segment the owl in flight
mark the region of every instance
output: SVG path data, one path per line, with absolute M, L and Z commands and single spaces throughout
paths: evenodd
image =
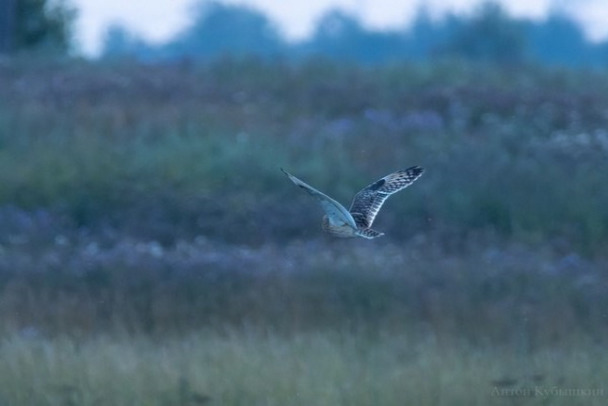
M 370 228 L 376 216 L 387 198 L 393 194 L 409 186 L 422 175 L 424 169 L 418 166 L 414 166 L 407 169 L 394 172 L 380 179 L 364 188 L 355 195 L 349 210 L 333 199 L 302 181 L 281 168 L 293 183 L 318 199 L 325 213 L 322 222 L 322 227 L 324 231 L 337 237 L 360 237 L 371 239 L 385 235 Z

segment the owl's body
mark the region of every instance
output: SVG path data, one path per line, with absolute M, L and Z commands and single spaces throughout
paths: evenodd
M 326 213 L 322 221 L 322 230 L 336 237 L 360 237 L 370 239 L 384 235 L 370 228 L 384 202 L 389 196 L 409 186 L 422 175 L 424 169 L 417 166 L 409 168 L 392 173 L 367 186 L 356 194 L 349 210 L 333 199 L 290 174 L 282 169 L 292 182 L 305 190 L 310 194 L 318 199 Z
M 329 216 L 324 215 L 322 219 L 322 230 L 337 237 L 349 238 L 350 237 L 356 237 L 356 230 L 347 224 L 335 225 L 330 224 Z
M 344 238 L 357 237 L 361 237 L 369 239 L 375 238 L 383 235 L 383 233 L 374 230 L 370 228 L 359 228 L 355 229 L 347 224 L 343 225 L 331 226 L 328 215 L 324 215 L 322 221 L 322 230 L 336 237 Z

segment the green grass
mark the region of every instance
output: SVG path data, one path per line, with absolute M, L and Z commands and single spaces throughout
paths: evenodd
M 394 169 L 417 164 L 428 169 L 425 177 L 387 210 L 386 232 L 393 239 L 402 241 L 432 225 L 447 240 L 458 229 L 458 240 L 478 231 L 496 232 L 506 240 L 529 243 L 558 239 L 574 250 L 592 256 L 605 252 L 608 235 L 608 192 L 603 175 L 608 169 L 605 157 L 608 147 L 604 114 L 608 101 L 605 74 L 525 67 L 503 70 L 467 64 L 407 65 L 365 68 L 315 61 L 294 65 L 256 61 L 239 62 L 226 60 L 206 65 L 111 66 L 78 64 L 32 68 L 8 64 L 0 68 L 0 83 L 7 97 L 0 101 L 0 205 L 51 209 L 72 220 L 79 227 L 95 229 L 110 227 L 121 233 L 173 243 L 180 236 L 195 237 L 198 233 L 229 242 L 250 244 L 295 237 L 296 226 L 290 222 L 256 222 L 272 209 L 283 218 L 299 216 L 301 225 L 317 220 L 317 212 L 308 209 L 310 201 L 294 193 L 278 169 L 282 166 L 323 190 L 333 190 L 338 199 L 347 203 L 355 190 Z
M 298 64 L 223 61 L 206 65 L 110 66 L 72 63 L 31 66 L 9 61 L 0 66 L 0 340 L 0 405 L 403 405 L 604 404 L 602 396 L 566 395 L 559 389 L 601 389 L 608 376 L 606 355 L 608 292 L 606 257 L 608 238 L 607 135 L 604 129 L 608 101 L 607 74 L 525 67 L 503 70 L 468 64 L 404 65 L 363 68 L 316 60 Z M 423 178 L 408 190 L 390 199 L 373 226 L 387 235 L 375 241 L 324 239 L 319 231 L 320 209 L 281 174 L 280 166 L 347 203 L 357 189 L 395 169 L 417 164 L 428 169 Z
M 4 268 L 0 282 L 0 360 L 0 403 L 15 405 L 216 405 L 401 405 L 405 402 L 422 405 L 487 405 L 518 404 L 603 405 L 603 396 L 559 395 L 558 389 L 603 389 L 608 373 L 605 345 L 607 326 L 605 318 L 606 300 L 605 264 L 569 260 L 515 246 L 507 251 L 469 248 L 454 256 L 438 252 L 422 240 L 406 246 L 349 241 L 302 242 L 254 249 L 202 241 L 169 249 L 151 243 L 123 242 L 118 246 L 94 246 L 88 242 L 65 242 L 51 250 L 34 252 L 23 245 L 0 253 L 1 266 L 20 265 L 11 272 Z
M 423 339 L 413 334 L 378 334 L 373 338 L 360 334 L 335 331 L 326 331 L 288 336 L 248 329 L 219 332 L 205 330 L 177 339 L 156 341 L 140 336 L 104 336 L 86 340 L 23 338 L 16 335 L 4 337 L 0 343 L 0 355 L 4 363 L 0 376 L 0 392 L 3 403 L 13 405 L 195 405 L 340 405 L 401 405 L 405 403 L 421 405 L 502 405 L 506 404 L 599 405 L 605 403 L 605 396 L 558 396 L 554 389 L 602 389 L 608 377 L 608 360 L 602 348 L 593 345 L 553 347 L 530 353 L 515 347 L 473 347 L 457 341 L 439 341 L 430 336 Z M 548 394 L 528 396 L 516 395 L 525 391 L 533 393 L 537 390 L 549 390 Z
M 604 310 L 608 305 L 606 263 L 552 254 L 547 248 L 525 249 L 514 247 L 504 251 L 489 247 L 481 237 L 474 247 L 454 247 L 457 256 L 428 245 L 429 237 L 421 235 L 419 243 L 411 242 L 406 246 L 378 241 L 312 241 L 255 248 L 201 241 L 191 244 L 182 241 L 176 248 L 163 248 L 160 244 L 125 240 L 115 245 L 87 240 L 41 249 L 23 244 L 1 253 L 0 316 L 4 327 L 18 330 L 32 326 L 49 336 L 66 334 L 77 337 L 124 331 L 161 337 L 187 333 L 193 330 L 250 324 L 290 334 L 332 328 L 368 331 L 393 329 L 401 333 L 404 326 L 426 325 L 436 334 L 448 337 L 458 337 L 473 343 L 509 344 L 524 335 L 531 349 L 568 341 L 574 331 L 599 340 L 608 330 Z

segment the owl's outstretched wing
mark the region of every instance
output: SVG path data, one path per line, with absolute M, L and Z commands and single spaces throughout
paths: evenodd
M 356 223 L 359 228 L 369 228 L 377 215 L 386 199 L 393 194 L 409 186 L 422 175 L 424 169 L 418 166 L 414 166 L 404 170 L 400 170 L 390 174 L 367 186 L 356 194 L 349 210 Z
M 281 168 L 281 171 L 285 173 L 293 183 L 306 191 L 311 195 L 317 198 L 326 214 L 331 225 L 335 226 L 348 225 L 355 229 L 358 227 L 353 217 L 346 208 L 336 201 L 328 196 L 302 181 Z

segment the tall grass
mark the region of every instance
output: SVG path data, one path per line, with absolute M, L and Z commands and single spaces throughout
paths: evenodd
M 605 382 L 608 372 L 605 351 L 591 344 L 585 352 L 576 347 L 549 348 L 530 354 L 511 348 L 474 347 L 458 342 L 439 342 L 433 338 L 423 340 L 411 335 L 379 335 L 375 338 L 329 331 L 286 336 L 246 329 L 242 331 L 227 331 L 222 334 L 202 330 L 194 335 L 158 342 L 142 337 L 107 338 L 100 337 L 77 344 L 61 338 L 44 340 L 14 336 L 5 338 L 0 345 L 4 368 L 0 374 L 0 392 L 4 403 L 14 405 L 28 404 L 47 405 L 197 405 L 210 404 L 233 405 L 401 405 L 405 403 L 424 405 L 501 405 L 506 404 L 599 405 L 605 403 Z
M 293 65 L 253 61 L 239 62 L 229 60 L 202 66 L 92 66 L 81 64 L 19 69 L 9 64 L 0 69 L 0 79 L 5 99 L 0 102 L 3 125 L 0 134 L 0 203 L 32 208 L 45 207 L 66 214 L 79 227 L 109 226 L 132 235 L 172 243 L 178 235 L 194 236 L 201 234 L 231 242 L 250 243 L 294 237 L 296 230 L 291 222 L 273 221 L 272 210 L 281 218 L 299 216 L 302 225 L 317 219 L 309 201 L 288 188 L 278 169 L 281 165 L 346 202 L 358 188 L 396 168 L 417 164 L 429 168 L 423 181 L 390 207 L 381 225 L 392 239 L 405 240 L 414 232 L 433 227 L 449 239 L 455 229 L 460 239 L 480 230 L 497 232 L 508 240 L 535 242 L 558 239 L 574 250 L 594 255 L 605 251 L 608 234 L 608 194 L 603 175 L 607 171 L 608 137 L 605 128 L 606 91 L 604 74 L 522 68 L 508 71 L 465 65 L 408 65 L 372 68 L 345 67 L 322 61 Z
M 602 347 L 606 342 L 608 208 L 606 115 L 608 95 L 605 73 L 541 70 L 531 67 L 507 70 L 460 64 L 408 65 L 363 68 L 316 61 L 299 64 L 225 60 L 207 65 L 108 66 L 79 63 L 33 67 L 10 61 L 0 66 L 0 404 L 81 405 L 106 404 L 338 405 L 457 404 L 602 404 L 601 386 L 607 375 Z M 346 203 L 357 189 L 390 171 L 416 164 L 426 167 L 425 176 L 411 188 L 388 201 L 374 226 L 388 235 L 375 241 L 333 240 L 319 236 L 320 210 L 278 171 L 282 166 Z
M 509 343 L 524 338 L 531 349 L 568 341 L 575 332 L 603 341 L 607 328 L 604 311 L 608 306 L 605 262 L 592 262 L 573 255 L 563 256 L 514 247 L 504 250 L 474 247 L 464 248 L 456 255 L 428 247 L 428 237 L 420 236 L 420 240 L 406 245 L 345 241 L 313 241 L 283 245 L 268 245 L 258 248 L 220 244 L 203 240 L 190 243 L 183 241 L 170 250 L 154 242 L 126 241 L 113 245 L 95 240 L 75 241 L 63 240 L 51 249 L 28 248 L 14 249 L 0 257 L 1 280 L 0 317 L 8 331 L 33 328 L 44 335 L 90 336 L 105 332 L 144 334 L 160 337 L 183 334 L 203 328 L 240 327 L 251 324 L 290 334 L 332 328 L 371 332 L 377 330 L 406 331 L 431 329 L 436 336 L 459 337 L 474 343 Z

